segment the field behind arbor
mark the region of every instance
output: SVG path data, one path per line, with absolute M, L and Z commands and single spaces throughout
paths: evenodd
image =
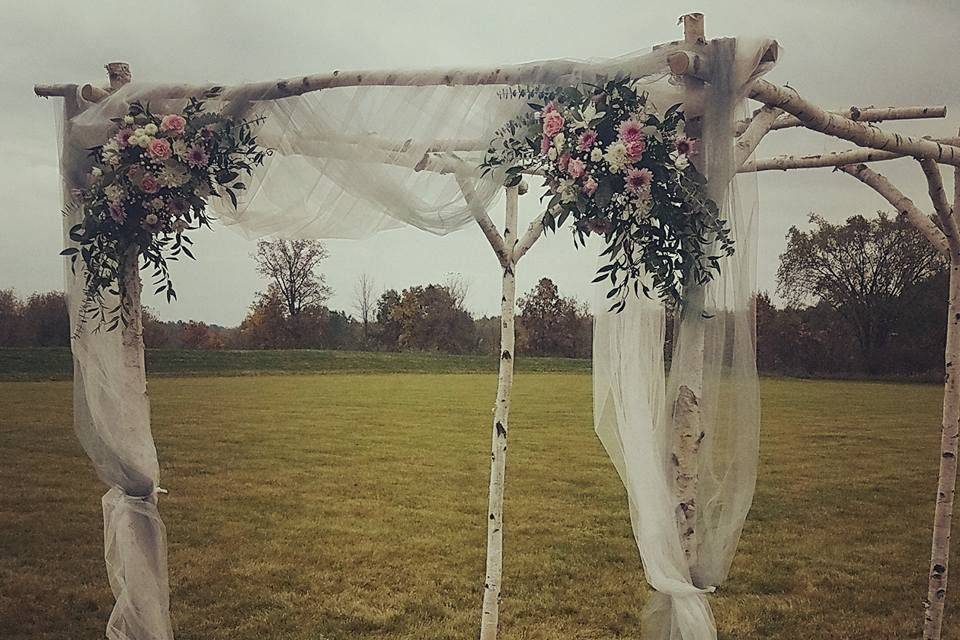
M 455 639 L 476 636 L 483 573 L 490 406 L 496 383 L 492 362 L 416 357 L 313 367 L 324 375 L 200 376 L 197 365 L 181 366 L 191 377 L 174 376 L 178 365 L 155 353 L 150 390 L 165 496 L 160 504 L 169 535 L 173 622 L 178 640 Z M 918 638 L 936 477 L 940 387 L 929 385 L 765 379 L 761 467 L 757 493 L 730 579 L 713 599 L 721 639 Z M 636 639 L 646 590 L 620 483 L 592 431 L 589 365 L 546 361 L 517 374 L 508 468 L 505 596 L 502 621 L 503 639 Z M 70 429 L 70 383 L 61 381 L 0 381 L 0 637 L 11 640 L 100 637 L 112 603 L 103 566 L 99 484 Z M 14 367 L 15 353 L 6 351 L 1 369 L 17 379 L 56 377 L 58 353 Z M 950 592 L 944 638 L 960 639 L 960 587 Z M 266 368 L 291 374 L 298 366 L 290 362 Z M 221 365 L 218 370 L 249 373 L 257 369 Z

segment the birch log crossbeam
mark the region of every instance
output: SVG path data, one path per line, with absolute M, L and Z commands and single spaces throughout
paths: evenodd
M 907 154 L 864 148 L 858 148 L 837 152 L 802 156 L 792 155 L 784 155 L 748 161 L 741 166 L 740 172 L 800 169 L 823 168 L 834 168 L 846 165 L 892 160 L 911 156 Z M 929 140 L 952 146 L 960 146 L 960 136 L 951 138 L 932 138 Z
M 933 160 L 939 163 L 960 166 L 960 148 L 921 138 L 886 132 L 882 130 L 827 111 L 803 98 L 796 91 L 775 85 L 762 79 L 756 79 L 748 95 L 754 99 L 767 105 L 778 108 L 794 116 L 808 129 L 850 141 L 860 146 Z M 700 53 L 681 51 L 671 55 L 668 60 L 672 74 L 680 76 L 687 75 L 702 79 L 709 79 L 709 61 Z
M 843 111 L 831 110 L 830 113 L 858 122 L 881 122 L 897 120 L 908 120 L 938 118 L 946 118 L 947 106 L 925 106 L 891 107 L 880 108 L 872 107 L 859 108 L 854 106 Z M 771 131 L 805 126 L 797 117 L 788 114 L 784 114 L 774 122 Z M 750 123 L 750 119 L 738 121 L 735 131 L 736 135 L 740 135 Z

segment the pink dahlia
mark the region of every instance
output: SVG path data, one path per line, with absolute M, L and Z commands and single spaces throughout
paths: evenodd
M 653 176 L 649 169 L 645 168 L 639 169 L 632 168 L 627 170 L 626 181 L 626 186 L 627 190 L 633 193 L 638 193 L 649 188 L 652 182 Z
M 696 139 L 685 137 L 687 136 L 679 136 L 675 141 L 676 150 L 683 155 L 696 155 L 698 146 Z
M 582 177 L 585 173 L 585 165 L 583 161 L 579 159 L 571 159 L 568 163 L 567 168 L 567 172 L 570 177 L 576 179 Z
M 191 167 L 203 167 L 207 165 L 209 161 L 209 157 L 202 147 L 196 146 L 191 146 L 188 150 L 186 161 Z
M 162 119 L 160 127 L 161 131 L 171 132 L 179 134 L 185 130 L 186 120 L 182 116 L 175 114 L 164 115 Z
M 593 130 L 588 129 L 581 134 L 579 138 L 578 148 L 582 151 L 588 151 L 593 145 L 597 138 L 597 132 Z
M 543 133 L 551 138 L 562 130 L 565 121 L 561 114 L 558 111 L 554 110 L 544 114 L 543 125 Z
M 642 133 L 643 125 L 637 119 L 630 119 L 622 122 L 618 130 L 620 139 L 626 143 L 637 140 L 642 140 L 643 136 Z
M 589 177 L 584 184 L 582 189 L 585 194 L 590 196 L 594 194 L 598 187 L 598 183 L 593 177 Z
M 121 148 L 125 148 L 129 146 L 129 139 L 134 131 L 129 128 L 121 128 L 115 135 L 115 139 Z
M 168 140 L 161 138 L 155 138 L 148 143 L 147 150 L 152 159 L 161 160 L 169 159 L 171 152 L 171 146 Z

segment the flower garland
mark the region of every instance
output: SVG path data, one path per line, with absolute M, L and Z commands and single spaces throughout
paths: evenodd
M 183 255 L 195 259 L 188 245 L 192 244 L 187 232 L 210 226 L 211 217 L 205 211 L 210 196 L 227 197 L 236 208 L 237 194 L 246 188 L 240 175 L 250 175 L 272 151 L 258 146 L 253 129 L 262 119 L 237 120 L 218 113 L 204 112 L 205 100 L 218 96 L 221 89 L 213 88 L 200 99 L 191 98 L 180 113 L 155 114 L 141 102 L 132 102 L 125 116 L 113 119 L 115 130 L 105 143 L 87 150 L 94 163 L 87 188 L 74 192 L 76 197 L 65 213 L 82 210 L 82 221 L 70 229 L 69 236 L 77 245 L 60 252 L 70 257 L 75 271 L 77 258 L 84 260 L 85 288 L 78 329 L 90 318 L 98 321 L 97 328 L 115 329 L 121 322 L 126 326 L 130 310 L 123 307 L 126 299 L 125 264 L 133 249 L 153 271 L 156 293 L 165 293 L 168 301 L 177 298 L 166 263 Z M 104 291 L 119 296 L 121 303 L 111 308 L 105 304 Z
M 717 204 L 704 195 L 705 179 L 690 159 L 698 153 L 698 141 L 684 136 L 684 115 L 678 104 L 659 114 L 631 78 L 613 80 L 594 86 L 517 90 L 508 95 L 541 101 L 528 103 L 531 110 L 498 129 L 481 166 L 485 174 L 496 168 L 505 169 L 507 186 L 516 186 L 524 173 L 537 173 L 545 177 L 546 226 L 553 230 L 572 217 L 575 245 L 583 246 L 590 233 L 603 236 L 608 263 L 600 267 L 594 282 L 610 281 L 611 310 L 622 311 L 630 290 L 650 296 L 653 289 L 661 300 L 680 302 L 684 285 L 708 283 L 719 270 L 720 257 L 733 254 L 733 242 L 726 221 L 720 218 Z

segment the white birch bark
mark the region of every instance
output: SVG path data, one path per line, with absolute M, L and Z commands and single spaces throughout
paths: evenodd
M 903 214 L 926 238 L 936 249 L 945 255 L 949 255 L 950 248 L 947 238 L 932 220 L 916 206 L 914 202 L 890 183 L 886 178 L 870 169 L 864 164 L 840 166 L 839 170 L 851 175 L 871 187 L 887 200 L 898 212 Z
M 951 247 L 951 257 L 947 329 L 945 349 L 945 373 L 941 436 L 941 450 L 931 550 L 931 556 L 927 598 L 925 602 L 923 633 L 924 640 L 940 640 L 942 628 L 948 576 L 951 528 L 957 472 L 958 438 L 960 434 L 960 239 L 953 235 L 950 239 Z M 952 217 L 956 226 L 956 212 L 960 207 L 960 168 L 954 170 L 954 205 Z M 945 204 L 945 196 L 938 204 L 939 196 L 934 194 L 936 185 L 934 180 L 930 185 L 932 198 L 939 208 Z
M 826 168 L 840 167 L 844 165 L 891 160 L 906 157 L 910 154 L 864 148 L 856 148 L 843 151 L 800 156 L 792 155 L 783 155 L 749 161 L 743 164 L 739 171 L 743 172 L 797 169 Z M 935 138 L 931 140 L 952 146 L 960 146 L 960 138 Z
M 915 106 L 911 107 L 887 107 L 883 108 L 869 107 L 862 108 L 852 107 L 843 111 L 833 110 L 829 112 L 851 120 L 861 122 L 881 122 L 895 120 L 907 120 L 937 118 L 944 118 L 946 114 L 946 106 Z M 795 116 L 784 114 L 771 126 L 771 131 L 804 126 L 802 122 Z M 737 123 L 735 133 L 739 136 L 749 125 L 750 120 L 743 120 Z
M 945 375 L 940 464 L 932 540 L 931 558 L 927 597 L 925 604 L 923 635 L 924 640 L 940 640 L 948 578 L 950 532 L 957 472 L 958 438 L 958 421 L 960 417 L 960 337 L 960 261 L 954 256 L 950 269 L 950 283 L 945 356 Z
M 503 559 L 503 509 L 510 395 L 513 377 L 515 334 L 514 322 L 515 300 L 514 246 L 516 242 L 517 206 L 517 188 L 509 188 L 507 192 L 503 241 L 509 257 L 503 267 L 501 311 L 501 341 L 497 395 L 493 410 L 493 420 L 488 513 L 486 569 L 480 636 L 480 640 L 493 640 L 497 637 L 502 581 Z

